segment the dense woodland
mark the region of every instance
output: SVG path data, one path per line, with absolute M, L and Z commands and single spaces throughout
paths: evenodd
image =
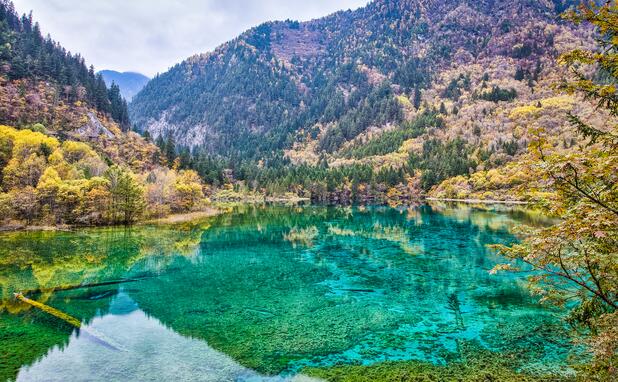
M 236 188 L 257 190 L 270 195 L 279 195 L 288 192 L 320 202 L 351 203 L 381 203 L 392 202 L 396 203 L 417 198 L 423 192 L 442 181 L 457 175 L 466 174 L 474 164 L 470 157 L 470 151 L 465 142 L 460 139 L 444 142 L 434 139 L 425 142 L 421 153 L 417 155 L 413 153 L 404 159 L 404 166 L 387 166 L 377 169 L 369 164 L 357 163 L 345 166 L 329 167 L 328 161 L 324 157 L 315 165 L 307 164 L 293 165 L 288 158 L 280 156 L 269 159 L 260 164 L 247 160 L 241 161 L 238 165 L 232 161 L 214 157 L 204 150 L 189 150 L 185 148 L 177 148 L 172 138 L 164 139 L 160 136 L 156 141 L 157 146 L 169 158 L 178 157 L 181 168 L 194 169 L 209 184 L 218 187 L 236 180 Z M 365 145 L 351 146 L 347 155 L 354 158 L 361 158 L 384 151 L 387 153 L 398 147 L 407 139 L 421 135 L 427 128 L 439 126 L 443 123 L 438 113 L 431 110 L 413 122 L 404 122 L 401 127 L 385 133 Z M 411 179 L 418 173 L 422 174 L 419 179 Z
M 24 225 L 89 225 L 130 224 L 145 218 L 154 218 L 177 212 L 186 212 L 202 207 L 204 200 L 204 183 L 194 171 L 178 169 L 178 164 L 164 162 L 158 148 L 130 130 L 127 106 L 116 83 L 107 88 L 102 77 L 86 66 L 83 58 L 68 52 L 49 37 L 44 38 L 31 15 L 17 16 L 10 1 L 0 1 L 0 214 L 3 225 L 17 227 Z
M 85 143 L 69 140 L 61 141 L 34 129 L 16 129 L 0 125 L 0 166 L 2 173 L 0 183 L 7 192 L 0 192 L 0 210 L 4 220 L 15 219 L 24 221 L 28 224 L 60 225 L 65 224 L 86 225 L 132 224 L 143 216 L 158 217 L 174 212 L 187 212 L 198 206 L 204 198 L 201 181 L 194 171 L 181 171 L 157 166 L 146 172 L 137 173 L 129 167 L 111 163 Z
M 415 2 L 379 0 L 355 11 L 339 12 L 324 18 L 303 23 L 290 21 L 266 23 L 248 31 L 213 52 L 194 56 L 153 79 L 129 106 L 134 125 L 172 160 L 178 155 L 182 168 L 196 170 L 207 182 L 217 186 L 232 182 L 235 189 L 272 195 L 289 192 L 318 201 L 349 202 L 386 201 L 405 191 L 407 198 L 430 194 L 454 196 L 450 186 L 440 184 L 455 177 L 496 170 L 503 173 L 500 185 L 472 191 L 487 196 L 525 180 L 506 166 L 524 154 L 531 139 L 512 110 L 532 105 L 556 130 L 556 144 L 570 145 L 574 134 L 559 127 L 566 120 L 564 111 L 574 101 L 561 99 L 551 85 L 565 71 L 555 63 L 560 53 L 581 43 L 593 44 L 588 33 L 558 19 L 558 15 L 574 2 L 493 2 L 429 1 L 423 8 Z M 457 159 L 440 160 L 446 155 L 457 155 Z M 502 197 L 521 198 L 512 193 Z
M 101 75 L 95 74 L 94 67 L 87 68 L 84 58 L 77 54 L 72 54 L 67 51 L 49 36 L 44 37 L 38 24 L 33 19 L 32 14 L 20 16 L 15 12 L 13 5 L 10 0 L 1 0 L 0 5 L 0 73 L 11 81 L 26 79 L 30 81 L 41 80 L 52 82 L 58 91 L 58 96 L 68 103 L 83 101 L 99 111 L 109 114 L 126 132 L 130 127 L 127 105 L 126 101 L 121 97 L 118 86 L 113 85 L 108 89 Z M 13 123 L 14 121 L 5 116 L 1 116 L 0 123 Z

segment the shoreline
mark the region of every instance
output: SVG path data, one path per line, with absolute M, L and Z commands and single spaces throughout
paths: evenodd
M 178 214 L 173 214 L 160 218 L 138 221 L 131 225 L 44 225 L 36 225 L 14 224 L 4 226 L 0 226 L 0 234 L 22 232 L 71 232 L 83 229 L 110 228 L 126 228 L 143 226 L 148 225 L 171 225 L 191 222 L 219 215 L 225 211 L 221 209 L 209 207 L 203 210 Z
M 438 198 L 428 197 L 423 200 L 428 201 L 434 201 L 453 202 L 457 202 L 471 204 L 494 204 L 515 205 L 528 205 L 531 203 L 526 201 L 504 200 L 480 199 L 466 199 L 444 198 Z
M 240 203 L 249 204 L 272 203 L 292 203 L 311 202 L 311 199 L 306 197 L 289 197 L 283 196 L 279 197 L 275 196 L 260 196 L 256 197 L 248 196 L 244 196 L 239 198 L 211 198 L 211 200 L 214 204 L 219 203 Z
M 0 226 L 0 233 L 23 232 L 69 232 L 80 229 L 112 227 L 125 227 L 151 225 L 169 225 L 187 223 L 219 215 L 225 212 L 225 208 L 214 206 L 198 211 L 177 214 L 173 214 L 159 218 L 154 218 L 136 222 L 132 225 L 128 226 L 118 225 L 86 225 L 82 226 L 78 225 L 61 225 L 57 226 L 51 225 L 38 225 L 12 224 L 4 226 Z M 485 204 L 516 205 L 523 206 L 531 204 L 525 201 L 478 199 L 435 198 L 429 196 L 419 200 L 422 202 L 428 203 L 433 202 L 450 202 L 472 204 Z M 310 198 L 302 198 L 268 197 L 261 200 L 255 200 L 249 199 L 234 201 L 218 201 L 214 203 L 224 205 L 227 203 L 253 205 L 267 203 L 280 203 L 284 204 L 289 203 L 310 202 Z
M 263 200 L 268 203 L 294 203 L 307 202 L 311 202 L 311 198 L 301 197 L 294 198 L 280 197 L 267 197 Z
M 204 210 L 184 213 L 176 214 L 172 214 L 161 218 L 145 220 L 145 221 L 137 223 L 136 225 L 148 225 L 153 224 L 158 225 L 177 224 L 191 222 L 219 215 L 223 212 L 221 209 L 209 207 Z
M 19 232 L 70 232 L 76 229 L 82 228 L 105 227 L 107 226 L 79 226 L 61 225 L 57 226 L 53 225 L 34 225 L 16 224 L 11 225 L 0 226 L 0 234 L 4 233 Z

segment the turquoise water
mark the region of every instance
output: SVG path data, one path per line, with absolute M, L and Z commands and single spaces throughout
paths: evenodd
M 17 233 L 0 235 L 0 379 L 31 381 L 46 380 L 187 380 L 246 381 L 299 379 L 304 368 L 414 360 L 446 365 L 456 359 L 461 344 L 468 341 L 502 356 L 512 357 L 519 370 L 534 373 L 568 373 L 567 357 L 574 352 L 560 311 L 539 305 L 526 288 L 524 274 L 490 274 L 489 269 L 502 260 L 486 248 L 487 244 L 513 242 L 511 227 L 523 221 L 530 223 L 532 218 L 524 213 L 442 205 L 407 209 L 315 207 L 244 207 L 196 224 L 46 233 Z M 79 330 L 58 319 L 12 298 L 16 290 L 83 321 Z

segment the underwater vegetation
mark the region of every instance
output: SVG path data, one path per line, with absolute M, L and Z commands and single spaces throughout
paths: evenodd
M 487 350 L 475 342 L 461 342 L 458 347 L 458 352 L 452 354 L 452 358 L 447 364 L 439 365 L 421 361 L 391 361 L 370 365 L 339 365 L 322 368 L 308 368 L 303 370 L 304 375 L 334 382 L 378 382 L 401 381 L 426 382 L 444 381 L 475 382 L 497 381 L 506 382 L 568 382 L 577 380 L 574 375 L 562 375 L 534 373 L 517 369 L 521 364 L 517 361 L 518 355 L 514 353 L 495 353 Z
M 206 361 L 198 355 L 186 356 L 187 346 L 215 354 L 224 366 L 203 371 L 214 378 L 250 378 L 282 380 L 301 374 L 335 380 L 446 380 L 457 374 L 463 381 L 510 375 L 515 381 L 550 380 L 567 380 L 575 374 L 569 366 L 582 352 L 574 345 L 561 310 L 539 304 L 528 292 L 524 278 L 518 274 L 491 275 L 489 271 L 500 260 L 485 244 L 509 243 L 517 239 L 509 231 L 519 214 L 481 209 L 451 210 L 426 206 L 414 209 L 259 206 L 238 208 L 197 225 L 136 227 L 129 229 L 99 229 L 50 233 L 25 233 L 0 235 L 0 291 L 3 297 L 0 307 L 0 379 L 26 379 L 46 374 L 68 379 L 61 370 L 91 370 L 90 380 L 106 380 L 105 375 L 91 372 L 105 363 L 104 369 L 125 380 L 157 378 L 157 365 L 147 368 L 156 359 L 159 365 L 186 373 Z M 15 291 L 77 319 L 83 331 L 11 296 Z M 102 333 L 101 338 L 123 352 L 87 340 L 85 332 Z M 149 335 L 148 325 L 155 325 L 157 335 Z

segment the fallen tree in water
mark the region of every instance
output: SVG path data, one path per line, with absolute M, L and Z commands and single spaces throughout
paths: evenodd
M 103 335 L 96 332 L 92 329 L 85 330 L 82 326 L 81 321 L 59 310 L 34 300 L 27 298 L 21 293 L 14 293 L 15 298 L 38 309 L 63 321 L 80 330 L 80 332 L 97 343 L 113 350 L 120 351 L 124 351 L 122 347 L 113 343 L 112 341 L 105 339 Z

